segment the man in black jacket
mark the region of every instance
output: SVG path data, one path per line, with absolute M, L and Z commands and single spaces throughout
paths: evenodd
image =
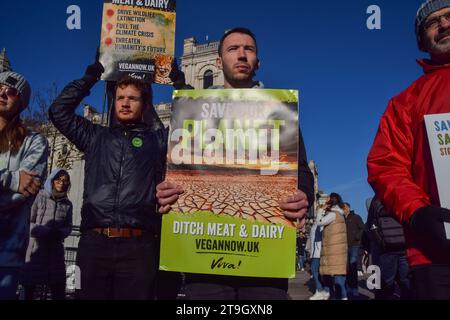
M 187 274 L 186 279 L 186 295 L 188 299 L 197 300 L 236 300 L 279 300 L 288 299 L 288 279 L 255 278 L 192 274 Z M 223 71 L 225 82 L 223 87 L 212 87 L 209 89 L 263 88 L 263 83 L 253 80 L 260 65 L 256 37 L 251 31 L 245 28 L 235 28 L 226 32 L 220 41 L 217 62 L 217 67 Z M 280 205 L 286 217 L 299 221 L 299 227 L 304 226 L 308 208 L 314 203 L 314 178 L 308 165 L 303 138 L 300 130 L 299 134 L 298 181 L 298 192 L 283 200 Z M 188 89 L 193 88 L 185 84 L 184 74 L 174 67 L 171 76 L 176 89 Z
M 89 66 L 83 78 L 69 84 L 50 107 L 49 116 L 55 127 L 73 143 L 85 156 L 85 174 L 81 229 L 82 233 L 77 254 L 77 262 L 81 275 L 81 290 L 77 292 L 77 298 L 85 300 L 96 300 L 125 299 L 142 300 L 154 298 L 156 273 L 158 269 L 159 238 L 161 217 L 158 211 L 158 198 L 160 206 L 160 213 L 167 212 L 183 191 L 179 187 L 163 181 L 164 177 L 167 142 L 167 130 L 160 128 L 152 128 L 144 123 L 144 114 L 151 106 L 151 85 L 129 77 L 119 80 L 116 86 L 115 117 L 118 123 L 110 128 L 94 124 L 75 113 L 76 108 L 89 93 L 104 71 L 103 66 L 97 61 L 94 65 Z

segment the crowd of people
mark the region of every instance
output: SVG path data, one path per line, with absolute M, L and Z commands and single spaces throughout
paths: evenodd
M 309 300 L 348 299 L 360 299 L 359 287 L 366 287 L 366 283 L 361 284 L 359 280 L 365 282 L 369 276 L 364 274 L 370 265 L 380 267 L 381 286 L 375 289 L 375 299 L 386 300 L 408 299 L 412 297 L 408 274 L 409 269 L 406 257 L 406 243 L 402 226 L 387 211 L 377 198 L 368 199 L 367 203 L 368 217 L 365 223 L 361 217 L 352 210 L 349 203 L 344 203 L 341 196 L 336 193 L 332 193 L 324 204 L 319 207 L 310 230 L 309 236 L 300 231 L 297 239 L 298 271 L 305 271 L 305 260 L 309 261 L 311 278 L 314 284 L 315 293 Z
M 180 186 L 164 180 L 168 134 L 152 106 L 152 85 L 129 76 L 122 77 L 116 84 L 114 92 L 115 110 L 110 128 L 97 125 L 76 114 L 75 110 L 104 73 L 104 67 L 98 60 L 98 54 L 95 63 L 88 67 L 83 77 L 66 86 L 50 107 L 49 118 L 55 127 L 85 155 L 85 174 L 81 229 L 82 234 L 78 246 L 76 264 L 81 272 L 81 289 L 76 291 L 76 298 L 86 300 L 124 300 L 175 299 L 180 288 L 181 278 L 179 273 L 158 272 L 160 243 L 161 216 L 168 212 L 184 191 Z M 15 299 L 18 281 L 24 285 L 26 298 L 31 298 L 37 284 L 48 284 L 55 299 L 63 298 L 63 252 L 62 241 L 70 233 L 72 206 L 66 195 L 71 181 L 65 170 L 52 173 L 44 188 L 40 190 L 46 175 L 48 145 L 45 138 L 28 130 L 20 119 L 20 113 L 28 106 L 31 88 L 23 75 L 12 72 L 0 73 L 0 128 L 1 132 L 0 149 L 2 187 L 0 213 L 2 232 L 0 242 L 0 299 Z M 223 300 L 246 299 L 287 299 L 288 279 L 230 277 L 199 274 L 186 274 L 184 291 L 187 299 L 219 299 Z M 236 28 L 226 32 L 220 41 L 217 64 L 224 74 L 225 82 L 223 88 L 263 88 L 263 83 L 254 79 L 260 64 L 256 38 L 249 29 Z M 308 210 L 313 201 L 313 177 L 308 165 L 303 139 L 300 132 L 299 141 L 299 183 L 297 192 L 280 201 L 279 205 L 286 217 L 303 224 Z M 176 67 L 171 74 L 175 89 L 194 89 L 185 82 L 184 74 Z
M 97 60 L 89 66 L 82 78 L 67 85 L 49 108 L 49 118 L 55 127 L 85 155 L 85 174 L 81 234 L 76 263 L 81 271 L 81 290 L 77 290 L 77 298 L 87 300 L 175 299 L 180 283 L 180 274 L 158 273 L 159 246 L 161 216 L 168 212 L 184 191 L 181 187 L 164 179 L 168 132 L 162 125 L 152 106 L 152 85 L 126 75 L 117 82 L 114 89 L 114 115 L 109 128 L 94 124 L 76 114 L 75 110 L 102 76 L 105 67 Z M 380 266 L 385 290 L 380 296 L 388 297 L 395 293 L 395 278 L 401 291 L 406 292 L 411 285 L 414 299 L 450 299 L 450 240 L 445 226 L 450 223 L 450 211 L 441 205 L 424 124 L 424 115 L 450 113 L 450 0 L 428 0 L 420 7 L 416 17 L 416 33 L 420 49 L 428 53 L 431 58 L 419 61 L 426 74 L 389 103 L 368 158 L 368 180 L 378 197 L 369 203 L 369 235 L 378 248 L 371 250 Z M 19 116 L 30 103 L 31 87 L 23 75 L 9 71 L 0 74 L 0 300 L 15 299 L 19 281 L 23 284 L 27 298 L 32 298 L 37 284 L 44 282 L 50 287 L 54 299 L 63 299 L 63 241 L 71 230 L 72 206 L 66 195 L 70 187 L 70 175 L 60 168 L 47 177 L 48 144 L 47 139 L 26 127 Z M 310 236 L 311 273 L 317 288 L 312 300 L 347 299 L 358 295 L 358 259 L 361 243 L 363 223 L 338 194 L 331 194 L 329 199 L 318 211 Z M 230 277 L 199 274 L 186 274 L 186 299 L 226 300 L 287 299 L 288 279 Z M 254 79 L 261 64 L 255 35 L 246 28 L 236 28 L 226 32 L 220 41 L 217 63 L 225 78 L 224 87 L 210 89 L 264 88 L 263 83 Z M 313 176 L 308 166 L 304 142 L 300 129 L 298 143 L 298 191 L 278 203 L 284 215 L 302 227 L 306 222 L 307 213 L 314 202 Z M 175 89 L 191 89 L 180 70 L 174 68 L 171 74 Z M 304 268 L 301 258 L 298 267 Z M 407 283 L 407 272 L 412 280 Z
M 365 226 L 360 216 L 351 210 L 350 204 L 344 203 L 341 196 L 336 193 L 332 193 L 324 204 L 320 206 L 310 230 L 310 234 L 305 248 L 309 255 L 310 259 L 310 273 L 315 285 L 315 294 L 309 300 L 327 300 L 332 297 L 337 299 L 346 300 L 350 297 L 358 297 L 358 266 L 360 259 L 360 254 L 362 247 L 362 238 L 365 228 Z M 300 238 L 305 238 L 301 234 Z M 305 242 L 300 240 L 298 243 Z

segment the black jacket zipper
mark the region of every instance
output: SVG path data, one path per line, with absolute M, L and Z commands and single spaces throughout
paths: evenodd
M 121 154 L 121 159 L 120 163 L 118 180 L 116 186 L 116 194 L 114 206 L 115 225 L 116 229 L 121 227 L 119 223 L 119 213 L 117 209 L 118 204 L 120 199 L 119 200 L 120 194 L 120 188 L 123 170 L 123 163 L 125 160 L 125 144 L 128 143 L 128 131 L 123 131 L 124 139 L 122 139 Z

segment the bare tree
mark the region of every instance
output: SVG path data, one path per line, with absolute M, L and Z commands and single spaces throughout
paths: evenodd
M 47 137 L 50 131 L 49 127 L 48 110 L 50 106 L 56 98 L 58 94 L 58 86 L 56 82 L 52 82 L 49 87 L 35 92 L 32 97 L 32 103 L 27 109 L 23 120 L 27 126 L 38 132 L 43 134 Z
M 60 135 L 59 131 L 52 125 L 48 118 L 48 111 L 50 106 L 57 97 L 59 93 L 57 82 L 52 82 L 48 87 L 37 91 L 33 94 L 31 106 L 27 110 L 23 119 L 24 123 L 31 129 L 44 135 L 50 141 L 49 150 L 50 155 L 49 162 L 49 171 L 51 172 L 53 168 L 53 164 L 56 160 L 56 166 L 70 170 L 73 163 L 68 159 L 75 147 L 71 144 L 65 144 L 60 148 L 57 142 Z

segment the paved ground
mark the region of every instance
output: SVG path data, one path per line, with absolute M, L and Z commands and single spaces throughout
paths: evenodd
M 292 300 L 307 300 L 314 292 L 314 284 L 312 280 L 308 271 L 299 271 L 296 278 L 291 280 L 289 284 L 289 294 Z M 367 289 L 366 282 L 366 277 L 360 277 L 359 282 L 359 291 L 360 295 L 358 299 L 353 300 L 369 300 L 374 299 L 374 294 Z

